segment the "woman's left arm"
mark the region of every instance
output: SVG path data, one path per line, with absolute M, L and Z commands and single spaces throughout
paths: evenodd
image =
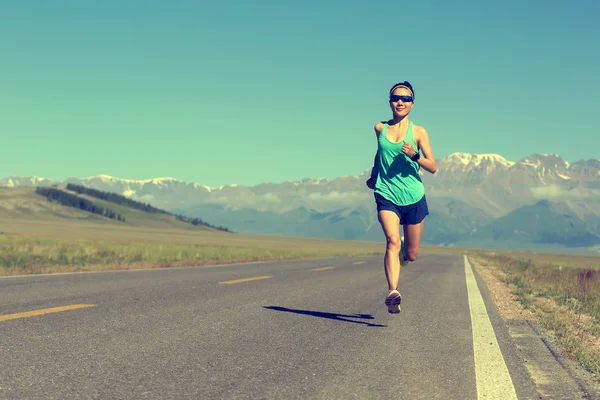
M 433 174 L 437 171 L 437 167 L 433 153 L 431 147 L 429 137 L 427 132 L 424 127 L 419 127 L 418 130 L 417 141 L 418 139 L 417 146 L 422 150 L 422 155 L 417 162 L 422 168 Z

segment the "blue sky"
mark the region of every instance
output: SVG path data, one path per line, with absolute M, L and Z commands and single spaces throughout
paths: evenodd
M 555 153 L 570 161 L 600 157 L 600 130 L 597 123 L 600 89 L 600 28 L 595 20 L 600 13 L 600 3 L 592 0 L 558 1 L 343 1 L 138 1 L 19 1 L 0 2 L 0 132 L 2 136 L 0 177 L 33 175 L 56 179 L 106 174 L 131 180 L 166 176 L 216 187 L 232 183 L 247 185 L 307 178 L 356 175 L 371 167 L 376 147 L 373 125 L 391 116 L 386 93 L 395 82 L 407 80 L 414 85 L 416 102 L 410 118 L 428 130 L 436 159 L 454 152 L 497 153 L 514 162 L 533 153 Z

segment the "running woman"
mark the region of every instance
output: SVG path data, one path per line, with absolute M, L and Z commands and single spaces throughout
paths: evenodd
M 429 213 L 422 180 L 419 174 L 420 167 L 433 174 L 437 169 L 428 134 L 424 127 L 414 125 L 408 116 L 414 105 L 414 89 L 408 81 L 393 85 L 389 92 L 389 103 L 392 113 L 392 120 L 378 122 L 375 126 L 378 148 L 370 178 L 366 182 L 367 186 L 373 190 L 378 214 L 378 218 L 386 238 L 386 250 L 384 260 L 384 267 L 389 293 L 385 300 L 389 313 L 395 314 L 400 312 L 401 295 L 398 288 L 401 267 L 416 260 L 419 250 L 424 220 Z M 399 225 L 403 225 L 403 236 L 400 235 Z

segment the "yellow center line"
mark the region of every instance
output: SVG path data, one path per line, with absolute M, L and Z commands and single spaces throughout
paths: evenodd
M 469 305 L 471 318 L 474 349 L 474 359 L 478 399 L 516 400 L 517 396 L 507 367 L 501 351 L 481 294 L 478 288 L 472 268 L 466 256 L 464 255 L 465 271 Z
M 253 277 L 240 279 L 227 281 L 219 282 L 217 283 L 222 284 L 233 284 L 251 281 L 265 279 L 272 278 L 272 276 L 260 276 L 256 277 Z
M 6 321 L 10 320 L 30 317 L 43 315 L 53 313 L 77 309 L 91 307 L 96 306 L 93 304 L 76 304 L 74 305 L 64 306 L 42 309 L 25 312 L 4 315 L 0 315 L 0 321 Z
M 334 269 L 336 267 L 330 266 L 326 266 L 328 267 L 324 267 L 311 269 L 311 271 L 321 271 Z
M 364 261 L 357 261 L 359 262 L 354 262 L 353 265 L 363 264 L 366 262 Z

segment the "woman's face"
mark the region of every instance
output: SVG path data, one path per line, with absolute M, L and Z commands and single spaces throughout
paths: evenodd
M 394 90 L 391 96 L 390 101 L 390 106 L 395 117 L 404 117 L 408 115 L 414 105 L 413 101 L 413 97 L 411 91 L 404 87 L 399 87 Z

